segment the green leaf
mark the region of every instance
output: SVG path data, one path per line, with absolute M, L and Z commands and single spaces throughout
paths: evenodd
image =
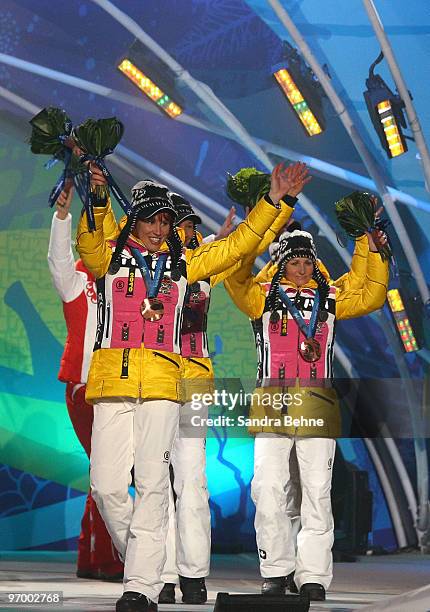
M 87 154 L 98 157 L 103 157 L 116 147 L 122 137 L 124 130 L 123 124 L 117 118 L 113 117 L 97 120 L 89 119 L 74 128 L 72 135 L 77 145 Z
M 370 193 L 355 191 L 335 203 L 335 210 L 338 221 L 347 234 L 355 239 L 365 234 L 365 232 L 375 229 L 376 225 L 375 216 L 375 206 Z M 388 244 L 379 251 L 383 260 L 389 259 L 392 255 L 391 247 Z
M 363 235 L 370 228 L 374 227 L 375 221 L 375 209 L 370 194 L 363 192 L 355 191 L 338 201 L 335 205 L 336 215 L 339 223 L 350 237 L 357 238 Z
M 71 121 L 65 111 L 59 108 L 51 107 L 46 107 L 30 120 L 32 131 L 30 138 L 31 151 L 36 154 L 45 154 L 57 157 L 64 147 L 64 145 L 59 138 L 70 133 L 71 125 Z
M 243 168 L 234 175 L 228 174 L 226 189 L 226 193 L 230 199 L 240 204 L 244 207 L 248 206 L 252 208 L 258 201 L 262 197 L 270 191 L 270 174 L 264 173 L 253 167 Z

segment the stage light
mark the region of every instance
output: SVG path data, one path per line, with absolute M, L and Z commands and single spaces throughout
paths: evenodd
M 388 302 L 399 334 L 406 352 L 411 352 L 418 351 L 420 347 L 419 347 L 411 325 L 400 293 L 398 289 L 392 289 L 387 292 Z
M 272 68 L 272 72 L 275 78 L 288 100 L 300 121 L 307 135 L 312 136 L 319 134 L 325 129 L 325 122 L 322 107 L 322 89 L 318 81 L 312 71 L 307 65 L 296 50 L 288 42 L 284 42 L 284 60 Z
M 403 113 L 404 103 L 400 97 L 392 92 L 383 79 L 378 75 L 373 74 L 374 68 L 383 58 L 382 52 L 369 69 L 369 75 L 366 81 L 367 90 L 363 93 L 370 117 L 383 147 L 390 158 L 393 158 L 403 154 L 408 150 L 407 144 L 401 128 L 407 128 L 406 120 Z
M 147 76 L 131 61 L 128 59 L 123 59 L 117 68 L 126 76 L 144 93 L 160 107 L 165 112 L 171 117 L 174 118 L 178 117 L 184 110 L 177 104 L 159 87 Z

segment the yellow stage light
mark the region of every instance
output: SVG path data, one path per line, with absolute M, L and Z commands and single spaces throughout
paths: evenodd
M 128 59 L 124 59 L 118 66 L 118 69 L 128 78 L 144 93 L 162 109 L 167 114 L 171 117 L 174 118 L 178 117 L 184 110 L 177 104 L 159 87 L 147 76 Z
M 395 321 L 401 339 L 406 352 L 411 352 L 418 351 L 419 349 L 413 330 L 406 312 L 402 298 L 398 289 L 392 289 L 387 292 L 388 302 Z
M 308 135 L 312 136 L 321 133 L 323 129 L 297 86 L 290 73 L 286 68 L 282 68 L 273 73 L 276 79 L 300 120 Z

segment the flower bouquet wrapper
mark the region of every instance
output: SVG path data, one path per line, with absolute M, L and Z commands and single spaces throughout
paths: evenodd
M 67 184 L 71 185 L 75 177 L 83 174 L 86 170 L 85 166 L 80 162 L 78 157 L 71 152 L 74 145 L 71 134 L 73 128 L 71 119 L 64 110 L 56 107 L 46 107 L 34 116 L 29 122 L 32 127 L 29 143 L 31 150 L 34 154 L 50 155 L 51 159 L 45 164 L 45 168 L 49 169 L 61 160 L 64 164 L 64 169 L 51 192 L 48 201 L 51 207 L 55 204 L 61 192 Z
M 371 233 L 380 230 L 386 233 L 389 222 L 376 217 L 375 197 L 366 192 L 355 191 L 336 202 L 335 206 L 335 210 L 338 222 L 347 234 L 351 237 L 355 239 L 362 236 L 367 232 Z M 387 233 L 387 244 L 379 250 L 381 257 L 384 261 L 394 258 L 389 238 Z
M 241 204 L 244 208 L 248 207 L 253 208 L 260 199 L 270 191 L 270 174 L 259 171 L 255 168 L 254 167 L 243 168 L 233 175 L 228 173 L 226 192 L 229 198 L 235 202 Z
M 107 186 L 95 186 L 92 191 L 90 184 L 90 171 L 88 166 L 84 183 L 84 205 L 87 215 L 89 229 L 94 231 L 95 227 L 93 208 L 94 203 L 106 200 L 110 190 L 126 214 L 129 215 L 132 207 L 107 168 L 104 159 L 108 155 L 112 153 L 120 141 L 124 131 L 124 126 L 116 117 L 95 120 L 91 118 L 73 128 L 71 135 L 75 145 L 82 153 L 79 158 L 81 163 L 90 162 L 94 163 L 100 168 L 108 182 Z

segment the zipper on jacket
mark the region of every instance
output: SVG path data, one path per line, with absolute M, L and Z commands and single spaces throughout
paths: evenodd
M 180 334 L 182 326 L 182 322 L 181 318 L 182 314 L 182 309 L 177 309 L 176 317 L 175 330 L 175 345 L 179 347 L 180 339 Z
M 209 372 L 210 372 L 210 368 L 205 365 L 202 363 L 198 362 L 198 361 L 191 358 L 189 358 L 189 361 L 196 364 L 205 369 Z
M 312 391 L 309 391 L 309 395 L 316 397 L 325 401 L 331 404 L 332 405 L 334 405 L 335 402 L 327 398 L 322 395 Z
M 105 337 L 108 338 L 109 336 L 110 317 L 111 305 L 110 301 L 109 303 L 108 301 L 106 308 L 107 319 L 106 324 L 106 328 Z
M 154 356 L 158 356 L 172 363 L 179 369 L 180 367 L 178 363 L 172 359 L 162 354 L 155 351 L 153 351 Z
M 300 352 L 300 327 L 299 327 L 296 322 L 298 334 L 297 337 L 297 353 L 296 355 L 297 363 L 296 378 L 299 378 L 299 364 L 300 360 L 299 356 Z M 300 289 L 298 289 L 296 294 L 294 297 L 294 303 L 295 305 L 297 299 L 300 294 Z
M 269 365 L 268 346 L 267 341 L 264 341 L 264 350 L 265 370 L 265 377 L 268 378 L 269 376 Z

